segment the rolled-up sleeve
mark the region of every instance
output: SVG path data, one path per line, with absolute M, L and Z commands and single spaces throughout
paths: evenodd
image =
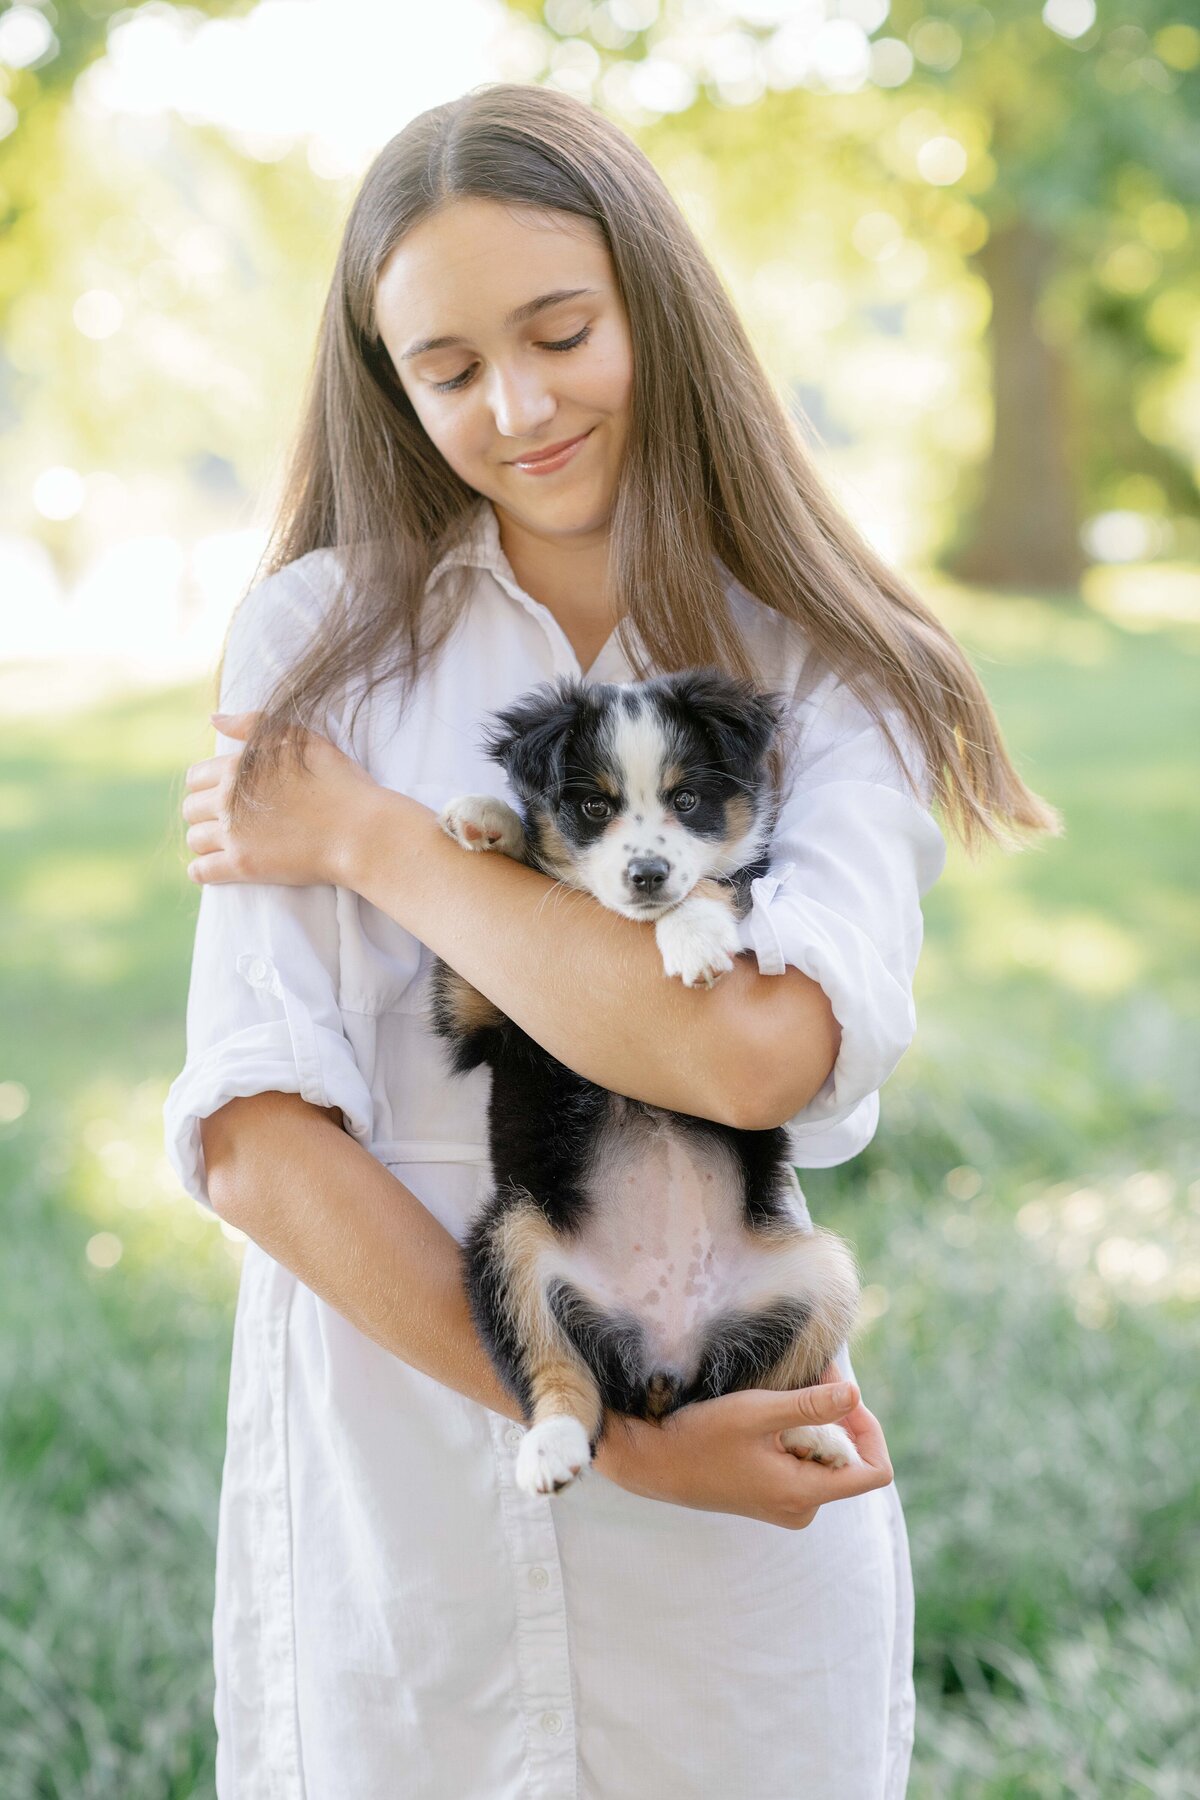
M 929 809 L 932 785 L 924 757 L 901 713 L 892 709 L 885 714 L 921 795 L 915 800 L 895 755 L 869 712 L 831 672 L 797 706 L 799 745 L 792 785 L 776 826 L 767 873 L 752 884 L 752 906 L 741 923 L 742 949 L 753 952 L 761 974 L 776 975 L 793 965 L 821 985 L 843 1032 L 835 1067 L 813 1100 L 788 1123 L 794 1144 L 827 1133 L 859 1111 L 859 1130 L 841 1133 L 842 1152 L 819 1156 L 820 1163 L 854 1153 L 872 1136 L 878 1117 L 877 1093 L 913 1039 L 916 1023 L 912 985 L 923 937 L 922 899 L 945 866 L 946 843 Z
M 187 1193 L 210 1207 L 199 1124 L 231 1099 L 271 1091 L 297 1094 L 316 1107 L 340 1107 L 348 1131 L 366 1145 L 372 1138 L 371 1094 L 343 1028 L 338 1001 L 339 949 L 338 892 L 334 888 L 223 884 L 202 889 L 188 997 L 186 1063 L 169 1090 L 163 1113 L 167 1154 Z M 221 710 L 236 712 L 261 706 L 282 667 L 300 650 L 319 618 L 319 602 L 300 576 L 286 569 L 266 580 L 242 603 L 231 630 L 221 687 Z M 218 754 L 236 748 L 233 740 L 217 736 Z

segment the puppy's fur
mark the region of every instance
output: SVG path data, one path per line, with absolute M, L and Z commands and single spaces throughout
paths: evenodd
M 432 971 L 430 1023 L 449 1044 L 455 1073 L 491 1065 L 490 1150 L 495 1188 L 463 1246 L 467 1284 L 476 1325 L 530 1425 L 517 1459 L 517 1481 L 529 1493 L 554 1493 L 586 1466 L 602 1434 L 604 1409 L 656 1419 L 689 1402 L 747 1388 L 796 1388 L 816 1382 L 852 1327 L 858 1293 L 853 1258 L 840 1238 L 808 1227 L 795 1213 L 785 1129 L 743 1130 L 616 1096 L 555 1060 L 440 959 Z M 443 827 L 464 849 L 502 853 L 532 865 L 630 919 L 653 922 L 666 976 L 709 987 L 732 967 L 752 880 L 765 872 L 772 823 L 764 761 L 786 704 L 714 669 L 698 669 L 630 685 L 545 684 L 493 718 L 484 747 L 505 769 L 525 817 L 487 795 L 456 798 L 439 814 Z M 846 1432 L 834 1426 L 790 1429 L 783 1442 L 796 1453 L 839 1465 L 856 1458 Z

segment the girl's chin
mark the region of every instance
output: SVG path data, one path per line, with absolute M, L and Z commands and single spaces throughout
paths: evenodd
M 514 494 L 509 489 L 502 495 L 493 495 L 493 504 L 525 528 L 568 534 L 579 534 L 601 530 L 611 519 L 615 496 L 599 491 L 595 483 L 581 483 L 578 491 L 533 496 L 526 492 Z

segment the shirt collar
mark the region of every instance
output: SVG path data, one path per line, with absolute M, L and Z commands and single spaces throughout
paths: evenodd
M 497 517 L 490 501 L 482 498 L 466 516 L 460 535 L 436 563 L 429 576 L 431 584 L 452 568 L 469 567 L 489 571 L 506 589 L 520 591 L 520 585 L 501 544 Z M 719 559 L 715 559 L 724 589 L 735 600 L 752 606 L 756 604 Z
M 430 575 L 430 584 L 453 568 L 469 568 L 487 571 L 505 594 L 538 620 L 551 642 L 563 673 L 577 660 L 560 624 L 548 608 L 528 594 L 521 586 L 501 545 L 498 521 L 491 502 L 485 499 L 465 518 L 460 535 L 436 564 Z M 582 679 L 587 683 L 608 680 L 620 683 L 632 678 L 619 642 L 619 628 L 615 628 Z M 640 633 L 630 624 L 640 651 L 645 654 Z
M 467 514 L 460 535 L 438 561 L 431 572 L 429 579 L 432 584 L 451 568 L 468 567 L 486 570 L 507 586 L 518 587 L 515 575 L 501 545 L 497 518 L 490 501 L 481 498 L 474 508 Z
M 429 577 L 430 585 L 453 568 L 463 567 L 484 570 L 491 574 L 502 590 L 529 610 L 546 619 L 551 617 L 547 609 L 527 595 L 520 585 L 501 544 L 497 517 L 490 501 L 483 497 L 465 517 L 460 534 L 435 565 Z M 736 613 L 766 610 L 737 583 L 721 561 L 716 559 L 724 590 Z M 615 631 L 590 671 L 595 680 L 601 663 L 607 665 L 618 635 Z M 635 640 L 644 656 L 644 641 L 634 625 Z M 554 631 L 561 636 L 561 628 L 555 624 Z

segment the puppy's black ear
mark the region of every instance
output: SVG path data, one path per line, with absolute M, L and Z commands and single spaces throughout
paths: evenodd
M 721 762 L 732 772 L 744 773 L 759 766 L 788 711 L 786 696 L 758 690 L 751 681 L 734 676 L 714 666 L 687 670 L 658 678 L 667 706 L 700 721 L 708 729 Z
M 503 711 L 490 715 L 496 723 L 484 726 L 480 739 L 487 755 L 504 767 L 515 790 L 524 800 L 559 794 L 565 773 L 565 751 L 573 728 L 578 724 L 582 708 L 588 703 L 586 690 L 578 678 L 567 676 L 554 683 L 544 683 Z

